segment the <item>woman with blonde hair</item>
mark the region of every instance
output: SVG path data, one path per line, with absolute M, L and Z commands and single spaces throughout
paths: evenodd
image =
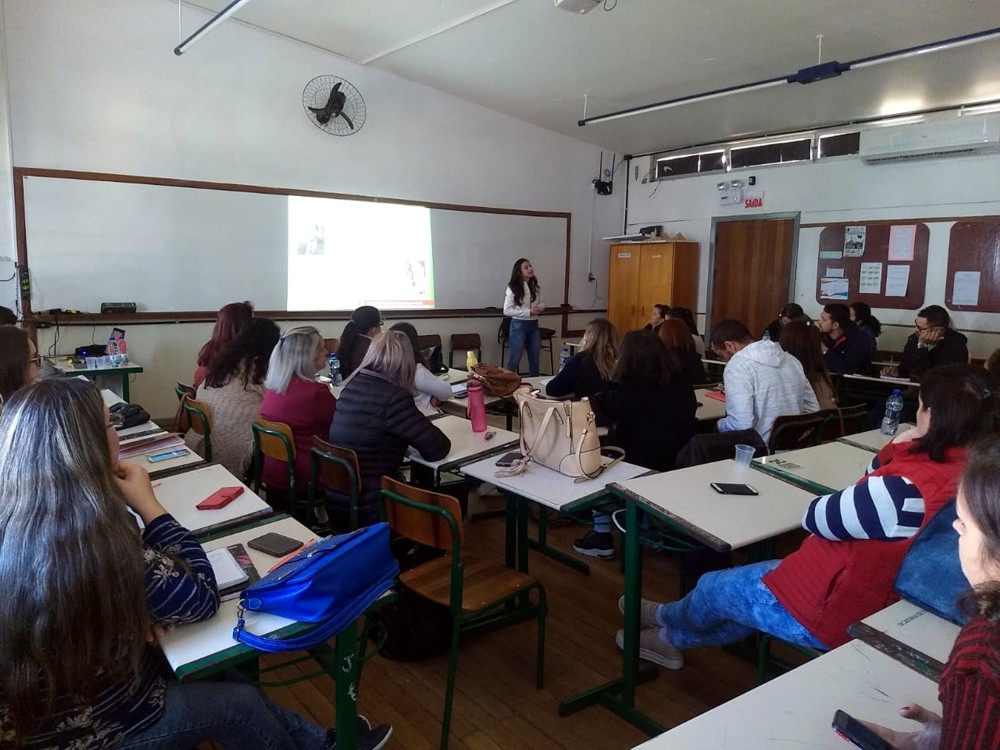
M 569 359 L 563 368 L 546 386 L 546 395 L 556 398 L 563 398 L 571 395 L 578 399 L 586 397 L 593 400 L 595 395 L 606 390 L 611 381 L 618 354 L 618 334 L 612 323 L 606 318 L 596 318 L 588 324 L 583 335 L 578 353 Z M 604 423 L 601 416 L 595 409 L 595 415 L 598 419 L 598 424 Z
M 218 610 L 219 596 L 212 567 L 198 541 L 159 504 L 144 468 L 117 460 L 118 442 L 99 391 L 85 380 L 50 379 L 21 390 L 10 399 L 0 420 L 0 575 L 6 598 L 0 617 L 0 731 L 4 745 L 39 750 L 54 748 L 116 748 L 120 750 L 170 750 L 215 741 L 228 748 L 321 749 L 334 747 L 335 734 L 268 700 L 260 690 L 242 682 L 198 681 L 184 684 L 172 679 L 156 641 L 165 628 L 211 618 Z M 359 747 L 374 748 L 392 729 L 359 730 Z M 141 533 L 130 511 L 142 519 Z
M 357 522 L 363 525 L 377 521 L 379 516 L 381 479 L 383 475 L 398 476 L 407 448 L 413 445 L 426 460 L 441 460 L 447 455 L 452 445 L 446 435 L 418 409 L 413 399 L 414 377 L 416 366 L 412 347 L 406 335 L 398 330 L 376 334 L 357 370 L 344 387 L 329 432 L 330 443 L 355 451 L 359 462 L 362 493 L 357 511 Z M 331 491 L 327 495 L 327 506 L 332 521 L 339 527 L 349 527 L 349 498 Z

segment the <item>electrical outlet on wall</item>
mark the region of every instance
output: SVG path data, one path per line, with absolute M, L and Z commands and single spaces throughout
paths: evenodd
M 592 282 L 596 281 L 596 278 L 593 273 L 588 273 L 588 282 Z

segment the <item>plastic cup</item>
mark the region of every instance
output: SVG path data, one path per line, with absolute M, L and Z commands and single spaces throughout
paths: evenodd
M 743 470 L 748 469 L 755 452 L 755 448 L 752 446 L 744 444 L 737 444 L 735 447 L 735 460 L 737 469 Z

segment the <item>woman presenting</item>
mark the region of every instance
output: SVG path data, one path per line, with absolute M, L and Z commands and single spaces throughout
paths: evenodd
M 511 318 L 509 339 L 510 349 L 506 368 L 517 373 L 522 353 L 526 347 L 529 363 L 529 377 L 539 375 L 540 333 L 537 317 L 546 309 L 539 284 L 529 260 L 521 258 L 514 264 L 506 291 L 503 311 L 504 315 Z

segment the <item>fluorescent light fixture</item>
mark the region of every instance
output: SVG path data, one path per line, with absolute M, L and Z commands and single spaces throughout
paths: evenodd
M 889 118 L 872 123 L 874 127 L 892 126 L 917 123 L 924 121 L 924 115 L 914 115 Z
M 186 39 L 177 46 L 174 50 L 175 55 L 180 56 L 217 25 L 233 14 L 241 7 L 246 4 L 250 0 L 233 0 L 229 4 Z
M 991 113 L 996 112 L 1000 112 L 1000 102 L 992 102 L 983 104 L 960 107 L 959 116 Z

